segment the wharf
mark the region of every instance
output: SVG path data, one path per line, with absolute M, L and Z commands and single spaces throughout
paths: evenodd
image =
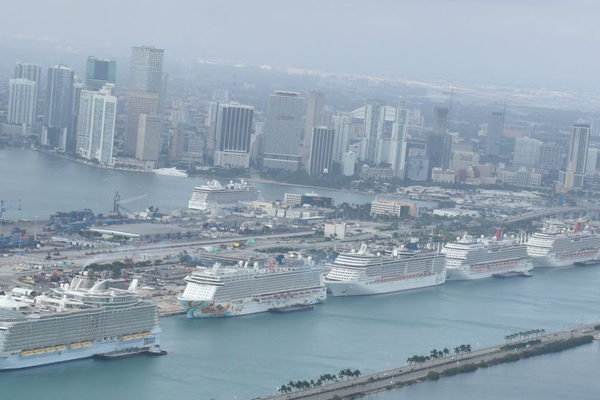
M 256 398 L 263 400 L 293 400 L 297 399 L 310 400 L 335 400 L 351 399 L 378 392 L 395 389 L 407 385 L 435 379 L 445 375 L 452 375 L 456 373 L 472 371 L 480 367 L 493 365 L 500 362 L 515 361 L 522 356 L 529 356 L 536 355 L 535 350 L 557 351 L 548 348 L 554 344 L 558 345 L 574 339 L 585 339 L 598 334 L 598 331 L 594 329 L 599 323 L 577 327 L 569 330 L 546 334 L 537 338 L 540 342 L 539 344 L 517 348 L 513 346 L 520 343 L 524 345 L 528 341 L 514 342 L 510 343 L 510 349 L 504 344 L 480 349 L 467 354 L 448 357 L 418 365 L 406 365 L 400 368 L 392 369 L 338 382 L 289 393 Z M 572 348 L 584 342 L 571 344 Z

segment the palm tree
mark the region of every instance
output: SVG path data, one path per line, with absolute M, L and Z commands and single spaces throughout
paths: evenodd
M 442 351 L 445 357 L 446 355 L 446 357 L 449 356 L 450 352 L 451 351 L 447 348 L 444 348 Z
M 471 345 L 469 344 L 468 343 L 465 347 L 465 349 L 467 353 L 471 353 Z
M 353 372 L 353 373 L 355 377 L 359 377 L 361 375 L 361 371 L 359 369 L 355 369 Z
M 456 347 L 452 350 L 454 350 L 454 354 L 457 355 L 460 353 L 460 347 Z

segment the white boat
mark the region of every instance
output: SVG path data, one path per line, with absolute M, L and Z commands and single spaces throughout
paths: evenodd
M 325 301 L 327 295 L 326 288 L 321 281 L 322 268 L 309 263 L 296 266 L 282 266 L 271 263 L 269 267 L 261 268 L 256 264 L 251 267 L 244 265 L 224 267 L 217 263 L 211 268 L 199 268 L 184 279 L 187 285 L 184 291 L 178 298 L 186 310 L 188 318 L 229 317 L 264 312 L 274 309 L 281 309 L 293 306 L 307 306 Z
M 559 221 L 546 221 L 541 232 L 537 232 L 532 235 L 527 242 L 527 251 L 533 262 L 535 267 L 558 267 L 571 266 L 575 264 L 588 264 L 594 261 L 600 261 L 600 235 L 583 229 L 581 223 L 577 223 L 572 229 L 565 224 Z
M 158 175 L 162 175 L 176 177 L 188 177 L 188 176 L 187 172 L 180 170 L 179 170 L 174 167 L 170 167 L 172 168 L 161 168 L 153 170 L 154 173 Z
M 466 234 L 459 238 L 454 242 L 447 243 L 442 250 L 446 257 L 446 266 L 449 280 L 468 280 L 488 278 L 495 276 L 510 276 L 519 275 L 528 276 L 533 267 L 528 257 L 526 246 L 510 239 L 503 239 L 501 230 L 493 239 L 484 238 L 476 239 Z
M 96 282 L 84 276 L 74 278 L 70 285 L 65 285 L 55 289 L 51 293 L 38 296 L 34 299 L 26 298 L 15 298 L 8 296 L 0 298 L 0 370 L 25 368 L 78 359 L 130 349 L 148 349 L 159 346 L 158 336 L 160 332 L 156 305 L 152 302 L 139 299 L 135 292 L 136 282 L 126 290 L 111 287 L 112 280 L 104 280 Z
M 258 199 L 259 191 L 245 181 L 236 182 L 230 181 L 231 182 L 223 187 L 217 180 L 213 180 L 204 185 L 195 187 L 188 205 L 189 209 L 203 210 L 216 209 L 222 207 L 233 206 L 245 202 L 251 202 Z
M 323 280 L 333 296 L 371 295 L 415 289 L 443 284 L 446 279 L 446 273 L 444 265 L 444 255 L 436 252 L 403 252 L 396 249 L 392 255 L 372 254 L 364 243 L 359 250 L 341 254 L 337 256 L 334 262 L 326 265 L 329 271 Z

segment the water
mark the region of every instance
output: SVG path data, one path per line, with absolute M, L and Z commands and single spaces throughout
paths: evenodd
M 260 314 L 229 319 L 205 320 L 189 320 L 182 316 L 162 318 L 162 344 L 170 355 L 154 358 L 138 358 L 109 362 L 86 360 L 0 374 L 1 398 L 50 398 L 48 393 L 56 393 L 56 398 L 79 400 L 84 392 L 86 399 L 126 398 L 161 399 L 168 398 L 218 399 L 249 399 L 275 392 L 277 386 L 292 379 L 312 379 L 323 373 L 336 372 L 343 368 L 357 368 L 366 373 L 401 365 L 412 354 L 427 354 L 430 349 L 448 347 L 469 343 L 475 348 L 503 342 L 505 335 L 518 331 L 541 328 L 551 331 L 600 320 L 600 267 L 536 270 L 533 278 L 490 279 L 476 282 L 450 282 L 444 286 L 404 293 L 352 298 L 333 298 L 309 312 L 286 314 Z M 600 388 L 597 373 L 600 363 L 598 343 L 557 354 L 543 356 L 381 394 L 370 396 L 371 400 L 440 398 L 447 399 L 494 399 L 523 398 L 538 400 L 566 398 L 595 399 Z
M 7 201 L 8 207 L 6 219 L 32 219 L 36 217 L 44 219 L 56 211 L 66 211 L 90 208 L 95 212 L 106 213 L 111 212 L 114 193 L 119 190 L 122 200 L 148 194 L 145 198 L 124 205 L 127 209 L 140 210 L 149 205 L 154 205 L 165 211 L 177 209 L 186 209 L 193 187 L 206 183 L 207 177 L 180 178 L 146 173 L 130 172 L 100 169 L 29 150 L 11 149 L 0 149 L 0 199 Z M 270 201 L 283 198 L 285 192 L 305 194 L 310 188 L 276 184 L 254 183 L 261 193 L 261 198 Z M 374 194 L 360 193 L 314 188 L 320 194 L 333 197 L 337 202 L 360 203 L 372 202 Z M 22 205 L 22 211 L 16 209 L 19 198 Z

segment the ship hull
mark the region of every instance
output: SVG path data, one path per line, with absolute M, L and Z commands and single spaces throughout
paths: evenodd
M 281 308 L 293 306 L 308 306 L 323 302 L 327 296 L 326 287 L 321 288 L 307 289 L 294 292 L 259 296 L 252 298 L 248 298 L 238 301 L 226 302 L 220 303 L 209 300 L 202 300 L 198 301 L 179 298 L 186 311 L 187 317 L 192 319 L 199 318 L 207 318 L 232 317 L 265 312 L 275 308 Z
M 443 284 L 446 279 L 446 272 L 443 271 L 436 274 L 426 275 L 420 277 L 408 279 L 387 279 L 383 280 L 375 279 L 362 281 L 356 280 L 338 281 L 326 280 L 325 282 L 333 296 L 349 296 L 372 295 L 396 292 L 427 287 L 439 285 Z
M 533 265 L 526 259 L 522 259 L 516 263 L 503 266 L 488 267 L 482 266 L 473 267 L 475 266 L 451 267 L 447 267 L 448 275 L 448 280 L 473 280 L 489 278 L 496 276 L 525 275 L 529 273 L 533 269 Z
M 92 357 L 97 355 L 130 349 L 138 349 L 154 347 L 159 345 L 158 335 L 161 329 L 156 329 L 151 332 L 151 336 L 132 340 L 115 339 L 109 340 L 95 341 L 90 345 L 85 347 L 73 348 L 67 345 L 65 350 L 39 354 L 23 355 L 21 351 L 6 353 L 0 353 L 0 370 L 8 370 L 28 368 Z
M 544 256 L 535 257 L 531 257 L 533 263 L 536 268 L 563 267 L 573 266 L 576 263 L 584 263 L 599 260 L 600 255 L 598 249 L 586 249 L 588 250 L 583 250 L 566 254 L 551 253 Z

